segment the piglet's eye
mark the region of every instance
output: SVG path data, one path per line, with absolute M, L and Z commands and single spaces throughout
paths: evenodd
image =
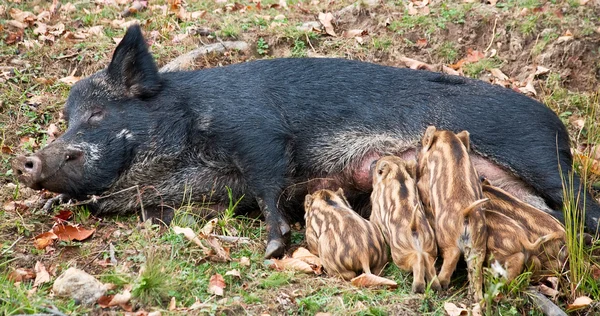
M 88 119 L 88 122 L 91 123 L 96 123 L 102 120 L 104 116 L 104 111 L 100 110 L 94 110 Z

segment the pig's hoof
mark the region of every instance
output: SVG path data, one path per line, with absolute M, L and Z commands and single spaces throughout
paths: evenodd
M 430 288 L 434 290 L 435 291 L 439 292 L 443 289 L 442 288 L 439 281 L 436 279 L 434 279 L 434 280 L 431 284 Z
M 285 249 L 285 245 L 282 241 L 278 240 L 270 240 L 267 245 L 265 254 L 265 258 L 274 258 L 283 256 Z
M 423 283 L 414 283 L 412 287 L 412 291 L 415 293 L 424 293 L 425 289 L 425 284 Z

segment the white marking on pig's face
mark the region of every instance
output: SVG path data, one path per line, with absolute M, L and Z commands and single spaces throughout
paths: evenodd
M 79 150 L 83 151 L 85 156 L 84 163 L 85 165 L 89 165 L 98 161 L 101 159 L 101 150 L 100 150 L 98 145 L 96 144 L 82 142 L 75 145 L 72 145 L 67 148 L 69 150 Z
M 133 139 L 134 136 L 133 135 L 130 131 L 126 129 L 122 129 L 116 136 L 117 139 L 125 138 L 125 139 L 129 140 Z

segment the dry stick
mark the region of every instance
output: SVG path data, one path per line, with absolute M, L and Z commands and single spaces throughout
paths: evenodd
M 529 287 L 529 288 L 526 292 L 530 294 L 533 300 L 533 302 L 537 307 L 541 309 L 546 316 L 568 316 L 563 310 L 542 294 L 533 287 Z
M 215 237 L 220 240 L 225 242 L 232 243 L 236 243 L 245 244 L 249 243 L 249 240 L 251 240 L 247 237 L 243 237 L 227 236 L 221 235 L 211 234 L 211 236 Z
M 241 41 L 226 41 L 223 42 L 212 44 L 202 46 L 176 58 L 167 64 L 160 68 L 160 72 L 168 72 L 180 70 L 184 68 L 194 61 L 198 57 L 214 52 L 221 52 L 232 49 L 239 50 L 243 51 L 248 49 L 249 45 L 245 42 Z
M 25 237 L 21 236 L 6 249 L 0 254 L 0 256 L 5 254 L 6 253 L 12 248 L 22 239 Z
M 491 47 L 493 43 L 495 38 L 496 28 L 498 18 L 496 16 L 494 23 L 492 36 L 489 44 L 485 50 L 483 51 L 486 52 L 491 48 Z

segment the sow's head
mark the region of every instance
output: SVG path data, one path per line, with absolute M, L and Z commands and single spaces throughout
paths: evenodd
M 60 138 L 31 156 L 19 156 L 12 161 L 13 169 L 19 180 L 29 187 L 36 189 L 44 188 L 54 192 L 69 194 L 73 197 L 80 197 L 91 194 L 99 194 L 107 190 L 130 165 L 138 150 L 150 142 L 150 132 L 156 125 L 158 113 L 153 108 L 162 86 L 161 79 L 153 59 L 149 52 L 141 32 L 140 27 L 136 25 L 129 28 L 114 52 L 110 65 L 106 69 L 78 82 L 72 87 L 64 110 L 65 118 L 68 122 L 68 129 Z

